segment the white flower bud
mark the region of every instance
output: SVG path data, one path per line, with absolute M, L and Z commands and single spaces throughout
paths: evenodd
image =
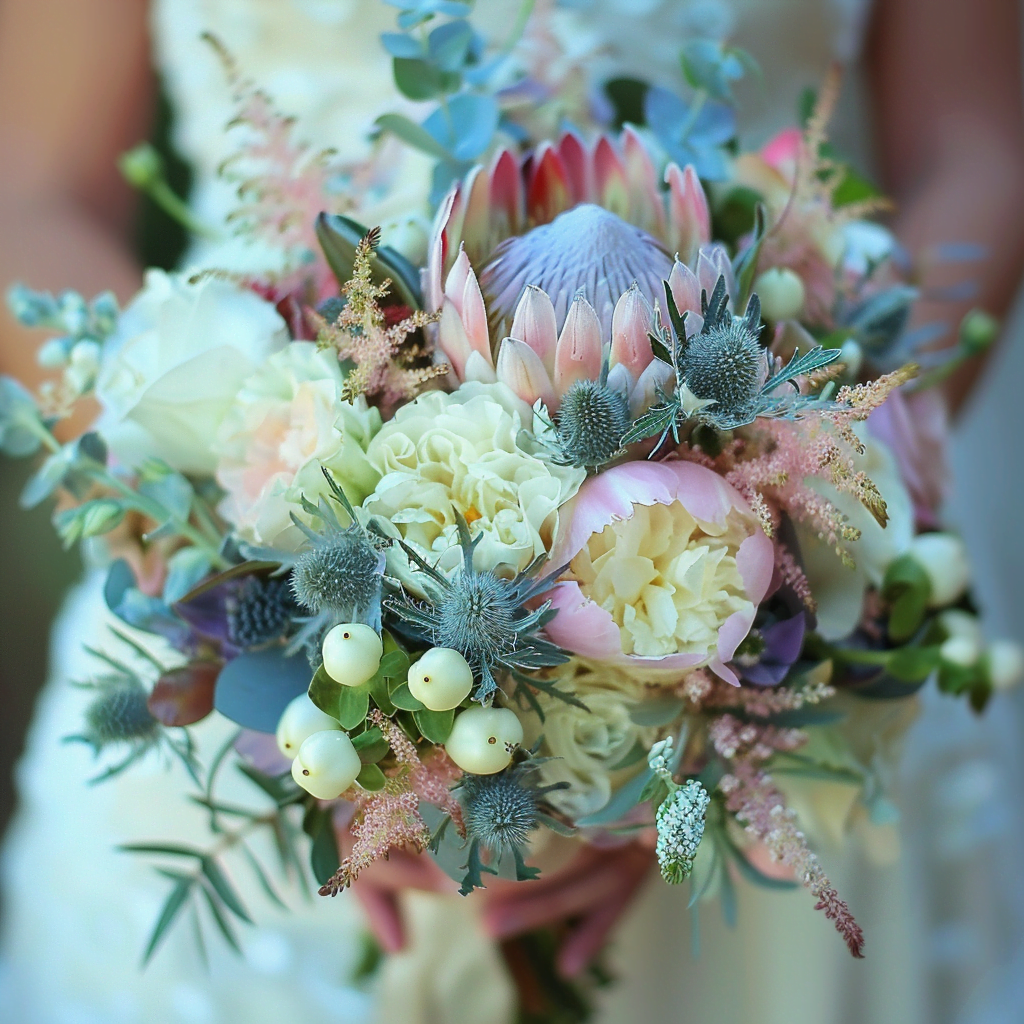
M 960 538 L 948 533 L 925 533 L 914 538 L 909 547 L 909 553 L 928 576 L 931 586 L 931 592 L 928 607 L 936 608 L 951 604 L 960 598 L 968 586 L 971 574 L 965 545 Z
M 338 684 L 355 687 L 363 685 L 377 673 L 383 653 L 383 647 L 381 639 L 374 629 L 362 623 L 345 623 L 334 627 L 325 636 L 322 647 L 324 670 Z
M 758 276 L 754 283 L 753 290 L 759 298 L 764 319 L 774 322 L 796 318 L 803 311 L 805 300 L 805 287 L 800 277 L 791 268 L 770 268 Z
M 988 649 L 986 658 L 989 681 L 994 690 L 1000 691 L 1009 689 L 1019 684 L 1024 677 L 1024 652 L 1017 643 L 1007 640 L 996 640 Z
M 70 355 L 71 364 L 86 373 L 95 374 L 99 369 L 101 353 L 101 347 L 96 341 L 88 340 L 80 340 L 72 349 Z
M 327 800 L 335 799 L 352 786 L 362 767 L 357 751 L 346 733 L 338 730 L 328 730 L 313 733 L 304 740 L 292 765 L 292 777 L 299 786 L 318 799 Z
M 335 730 L 340 730 L 340 723 L 319 709 L 306 694 L 302 693 L 288 704 L 279 721 L 276 732 L 276 739 L 279 750 L 285 757 L 294 758 L 305 739 L 317 732 Z
M 469 695 L 473 687 L 474 677 L 472 669 L 463 654 L 451 648 L 435 647 L 425 653 L 409 671 L 408 686 L 411 694 L 431 711 L 446 711 L 458 707 Z
M 944 662 L 961 667 L 968 668 L 976 664 L 981 655 L 981 646 L 975 639 L 964 636 L 952 636 L 940 645 L 940 656 Z
M 863 361 L 863 350 L 860 344 L 854 339 L 847 339 L 840 348 L 840 356 L 838 361 L 844 365 L 848 376 L 855 377 L 859 374 Z
M 500 772 L 509 765 L 514 750 L 523 740 L 523 727 L 515 713 L 509 709 L 474 707 L 461 712 L 456 718 L 450 736 L 444 745 L 447 752 L 456 765 L 467 772 L 484 775 Z
M 47 369 L 54 369 L 64 366 L 68 360 L 68 355 L 64 339 L 60 338 L 53 338 L 42 345 L 37 354 L 37 361 L 40 366 Z
M 937 622 L 946 632 L 949 637 L 965 637 L 980 646 L 983 642 L 983 633 L 979 619 L 974 615 L 961 609 L 948 609 L 937 615 Z

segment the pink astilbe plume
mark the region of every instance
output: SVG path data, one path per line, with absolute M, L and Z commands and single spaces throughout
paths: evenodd
M 374 227 L 358 244 L 354 257 L 353 276 L 341 289 L 348 300 L 335 321 L 329 322 L 315 313 L 310 313 L 310 319 L 318 331 L 318 344 L 335 349 L 341 360 L 351 360 L 355 365 L 345 380 L 345 397 L 351 399 L 360 394 L 379 396 L 386 411 L 399 402 L 413 398 L 427 381 L 448 374 L 448 365 L 431 363 L 425 343 L 409 342 L 409 336 L 437 319 L 436 315 L 417 310 L 389 325 L 387 310 L 380 305 L 380 300 L 388 294 L 391 282 L 374 283 L 372 273 L 373 254 L 379 242 L 380 230 Z
M 388 772 L 384 788 L 372 794 L 359 789 L 355 796 L 357 810 L 349 829 L 354 841 L 351 853 L 344 859 L 336 872 L 319 891 L 320 896 L 336 895 L 355 881 L 361 872 L 377 860 L 386 859 L 392 849 L 409 847 L 419 853 L 426 849 L 430 841 L 430 832 L 419 811 L 420 801 L 431 803 L 449 815 L 461 835 L 465 834 L 461 808 L 448 789 L 460 772 L 441 751 L 436 751 L 423 763 L 413 743 L 403 731 L 375 708 L 369 715 L 369 722 L 379 728 L 397 763 Z
M 277 112 L 269 96 L 244 77 L 226 47 L 211 34 L 203 36 L 214 47 L 223 62 L 238 111 L 230 126 L 245 126 L 248 130 L 237 151 L 221 165 L 221 174 L 238 183 L 239 205 L 230 217 L 246 233 L 263 238 L 284 249 L 301 247 L 313 253 L 319 252 L 315 231 L 316 216 L 323 211 L 340 212 L 349 206 L 342 196 L 332 192 L 329 182 L 338 169 L 331 166 L 333 151 L 318 151 L 294 138 L 294 118 Z
M 783 729 L 743 722 L 730 715 L 724 715 L 710 726 L 708 734 L 717 753 L 731 764 L 731 772 L 721 779 L 719 787 L 726 797 L 726 807 L 755 839 L 766 847 L 773 859 L 791 868 L 802 883 L 818 900 L 814 909 L 822 910 L 843 937 L 852 955 L 858 958 L 863 956 L 864 936 L 846 904 L 838 895 L 798 826 L 795 813 L 785 805 L 784 799 L 771 777 L 759 766 L 776 752 L 796 750 L 806 739 L 806 735 L 797 729 Z

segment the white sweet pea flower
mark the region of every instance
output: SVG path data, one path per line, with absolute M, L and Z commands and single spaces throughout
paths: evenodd
M 132 467 L 151 457 L 160 458 L 179 471 L 204 475 L 213 473 L 217 460 L 211 448 L 220 425 L 242 383 L 273 352 L 288 342 L 286 324 L 271 304 L 238 285 L 209 276 L 193 283 L 183 275 L 149 270 L 143 288 L 125 310 L 104 349 L 96 389 L 103 411 L 98 426 L 117 460 Z

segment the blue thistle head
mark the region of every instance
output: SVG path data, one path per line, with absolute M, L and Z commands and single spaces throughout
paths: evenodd
M 379 593 L 382 555 L 360 526 L 352 526 L 339 532 L 317 537 L 310 548 L 296 557 L 291 576 L 291 589 L 297 602 L 312 612 L 335 611 L 342 615 L 350 608 L 368 609 Z
M 621 448 L 621 440 L 631 423 L 627 397 L 623 393 L 601 382 L 589 380 L 578 380 L 571 385 L 562 400 L 557 417 L 559 462 L 579 468 L 597 468 L 611 460 Z
M 525 846 L 530 834 L 538 826 L 538 794 L 536 789 L 522 783 L 522 773 L 513 769 L 493 775 L 465 775 L 460 786 L 467 836 L 471 840 L 477 840 L 491 851 L 497 852 Z
M 234 601 L 228 609 L 228 636 L 232 643 L 243 649 L 261 646 L 281 638 L 289 628 L 293 616 L 297 611 L 290 580 L 285 577 L 273 577 L 266 579 L 253 575 L 245 579 Z
M 683 367 L 687 386 L 697 398 L 715 401 L 714 414 L 740 414 L 753 405 L 766 376 L 767 364 L 765 351 L 758 340 L 761 329 L 759 298 L 752 294 L 743 317 L 734 317 L 728 309 L 724 277 L 720 277 L 710 299 L 702 297 L 704 323 L 700 332 L 689 339 L 685 349 Z
M 83 734 L 70 738 L 88 743 L 98 752 L 111 745 L 124 744 L 147 746 L 158 741 L 160 734 L 160 724 L 148 710 L 148 692 L 138 679 L 130 675 L 119 675 L 101 678 L 89 685 L 96 693 L 85 712 L 85 728 Z
M 553 576 L 538 578 L 536 574 L 545 559 L 543 555 L 513 579 L 504 579 L 489 571 L 477 573 L 473 565 L 473 552 L 483 536 L 471 537 L 465 518 L 455 513 L 464 561 L 450 577 L 442 574 L 406 545 L 402 546 L 415 565 L 430 578 L 431 585 L 423 589 L 432 595 L 425 601 L 416 601 L 404 593 L 388 601 L 388 605 L 407 634 L 432 646 L 453 648 L 466 658 L 479 682 L 473 699 L 489 705 L 497 688 L 496 673 L 509 672 L 517 681 L 523 670 L 563 664 L 569 656 L 541 635 L 542 627 L 554 616 L 548 601 L 533 609 L 528 603 L 552 587 Z

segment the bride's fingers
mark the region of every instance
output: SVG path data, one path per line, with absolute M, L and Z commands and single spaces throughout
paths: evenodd
M 353 887 L 353 891 L 363 908 L 367 925 L 384 951 L 390 954 L 400 952 L 405 947 L 405 933 L 396 893 L 370 884 L 361 884 L 357 882 Z
M 646 857 L 628 865 L 621 889 L 608 900 L 597 906 L 573 927 L 562 943 L 557 955 L 557 968 L 564 977 L 571 978 L 579 974 L 599 953 L 606 943 L 609 934 L 629 907 L 635 894 L 643 883 L 652 864 L 651 858 Z
M 597 906 L 616 899 L 624 891 L 632 892 L 638 873 L 642 875 L 651 859 L 647 851 L 632 846 L 617 850 L 586 850 L 566 868 L 545 880 L 504 890 L 489 900 L 483 916 L 485 927 L 494 938 L 506 938 L 589 912 Z

